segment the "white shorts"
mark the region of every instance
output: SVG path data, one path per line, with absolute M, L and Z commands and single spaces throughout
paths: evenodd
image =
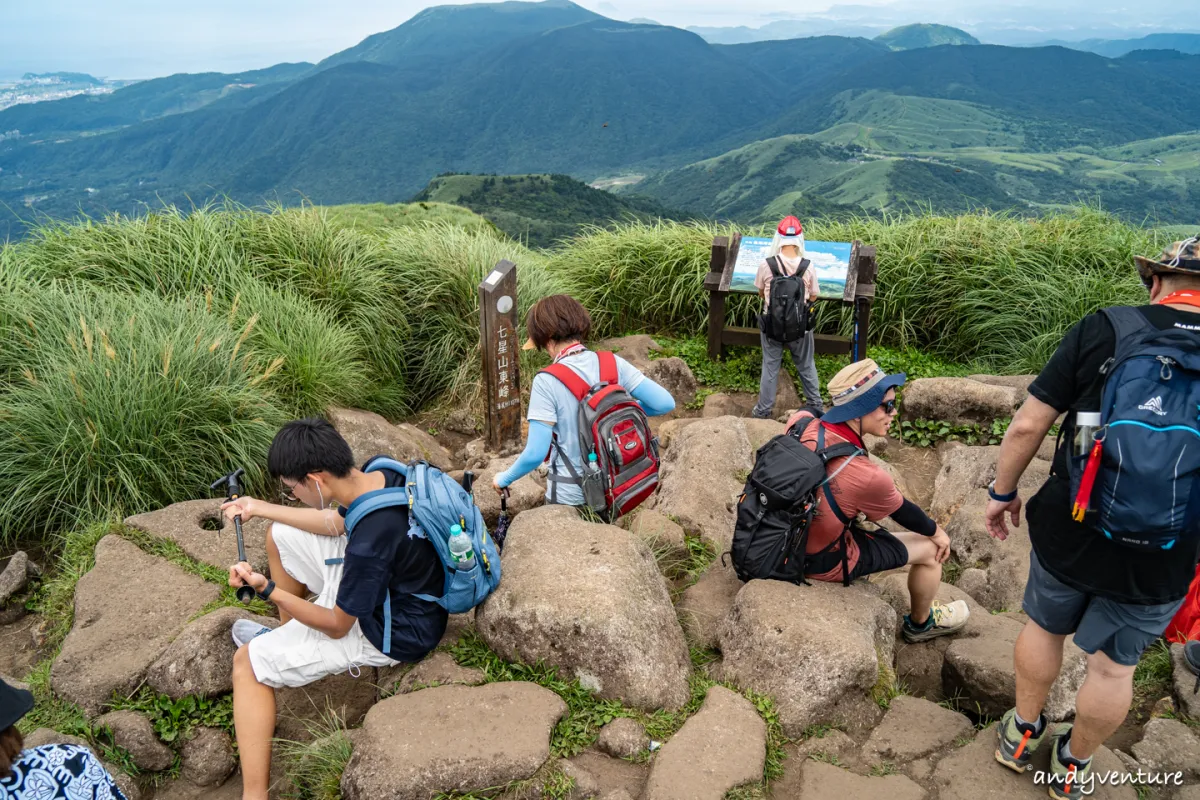
M 334 639 L 294 619 L 272 631 L 258 636 L 249 643 L 249 657 L 256 677 L 260 683 L 275 688 L 304 686 L 327 676 L 348 671 L 357 678 L 361 667 L 383 667 L 400 663 L 383 654 L 365 638 L 357 621 L 342 639 Z M 314 534 L 279 523 L 272 523 L 271 532 L 285 572 L 306 585 L 316 597 L 315 604 L 330 609 L 334 608 L 343 572 L 343 559 L 347 540 L 344 535 L 336 537 Z M 326 564 L 326 560 L 340 560 L 335 564 Z

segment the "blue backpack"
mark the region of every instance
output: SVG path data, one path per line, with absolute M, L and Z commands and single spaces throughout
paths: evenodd
M 347 539 L 352 536 L 355 525 L 366 515 L 381 508 L 402 505 L 408 506 L 411 533 L 432 543 L 442 563 L 445 578 L 444 593 L 440 598 L 425 594 L 413 595 L 423 600 L 438 603 L 450 613 L 464 613 L 481 603 L 501 582 L 501 565 L 499 553 L 488 532 L 481 513 L 470 495 L 462 486 L 440 470 L 424 461 L 417 461 L 407 465 L 388 458 L 376 458 L 366 468 L 366 473 L 386 469 L 406 476 L 404 485 L 367 492 L 353 501 L 347 509 L 345 524 Z M 470 570 L 456 570 L 449 549 L 450 528 L 457 524 L 471 537 L 476 563 Z M 390 651 L 391 624 L 391 599 L 389 590 L 384 599 L 384 653 Z
M 1192 538 L 1200 529 L 1200 333 L 1177 328 L 1158 330 L 1134 307 L 1115 307 L 1102 310 L 1116 331 L 1116 354 L 1100 369 L 1104 376 L 1100 427 L 1094 437 L 1102 443 L 1100 465 L 1083 520 L 1114 542 L 1143 551 L 1169 550 L 1182 538 Z M 1088 458 L 1067 450 L 1072 499 L 1077 497 Z

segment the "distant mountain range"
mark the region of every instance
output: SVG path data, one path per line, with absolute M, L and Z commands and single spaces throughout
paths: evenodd
M 913 24 L 895 28 L 876 37 L 875 40 L 886 45 L 893 50 L 907 50 L 948 45 L 979 45 L 980 41 L 967 32 L 950 26 L 931 24 Z
M 426 187 L 439 173 L 564 174 L 588 181 L 624 173 L 650 176 L 621 191 L 650 198 L 654 206 L 623 197 L 621 213 L 663 213 L 662 208 L 743 218 L 768 216 L 785 206 L 822 214 L 928 205 L 952 210 L 980 205 L 1037 209 L 1094 197 L 1131 216 L 1157 215 L 1191 222 L 1200 212 L 1194 190 L 1200 165 L 1200 56 L 1143 50 L 1115 59 L 1070 49 L 937 44 L 948 36 L 964 42 L 964 32 L 928 26 L 897 32 L 894 42 L 833 36 L 718 46 L 677 27 L 612 21 L 564 0 L 435 7 L 316 64 L 285 64 L 242 74 L 179 75 L 141 82 L 108 95 L 16 106 L 0 112 L 0 221 L 130 211 L 165 202 L 188 204 L 224 194 L 251 204 L 267 199 L 324 204 L 407 201 Z M 457 197 L 474 196 L 479 189 L 457 187 Z M 579 208 L 598 209 L 593 196 Z

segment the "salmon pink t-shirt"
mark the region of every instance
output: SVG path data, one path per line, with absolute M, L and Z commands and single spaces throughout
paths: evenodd
M 861 513 L 870 521 L 878 521 L 898 511 L 905 501 L 888 472 L 870 460 L 869 456 L 857 456 L 839 472 L 847 457 L 835 458 L 828 463 L 829 475 L 838 474 L 830 482 L 831 491 L 844 515 L 852 519 Z M 809 530 L 806 553 L 813 554 L 831 546 L 842 533 L 844 526 L 829 506 L 821 492 L 821 500 Z M 810 423 L 799 441 L 815 450 L 818 431 L 822 423 Z M 847 563 L 852 572 L 859 557 L 859 547 L 850 535 L 847 542 Z M 824 581 L 841 581 L 843 576 L 840 561 L 832 571 L 808 577 Z M 848 440 L 825 427 L 825 448 Z M 801 412 L 789 420 L 789 428 L 802 416 L 812 416 L 807 412 Z

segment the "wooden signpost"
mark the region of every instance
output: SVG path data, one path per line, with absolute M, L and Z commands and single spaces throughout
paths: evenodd
M 853 241 L 844 292 L 841 298 L 818 297 L 819 302 L 842 302 L 854 307 L 853 337 L 849 338 L 820 334 L 814 334 L 814 352 L 824 354 L 850 354 L 853 362 L 867 357 L 867 346 L 871 305 L 875 295 L 876 261 L 876 248 Z M 761 346 L 759 328 L 726 327 L 726 306 L 742 236 L 736 232 L 732 238 L 720 236 L 713 239 L 709 273 L 705 276 L 704 287 L 709 293 L 708 340 L 708 357 L 716 361 L 722 357 L 726 346 Z
M 519 367 L 521 343 L 518 339 L 518 316 L 516 264 L 502 259 L 479 285 L 481 345 L 486 406 L 486 441 L 489 450 L 502 453 L 521 445 L 521 403 Z

